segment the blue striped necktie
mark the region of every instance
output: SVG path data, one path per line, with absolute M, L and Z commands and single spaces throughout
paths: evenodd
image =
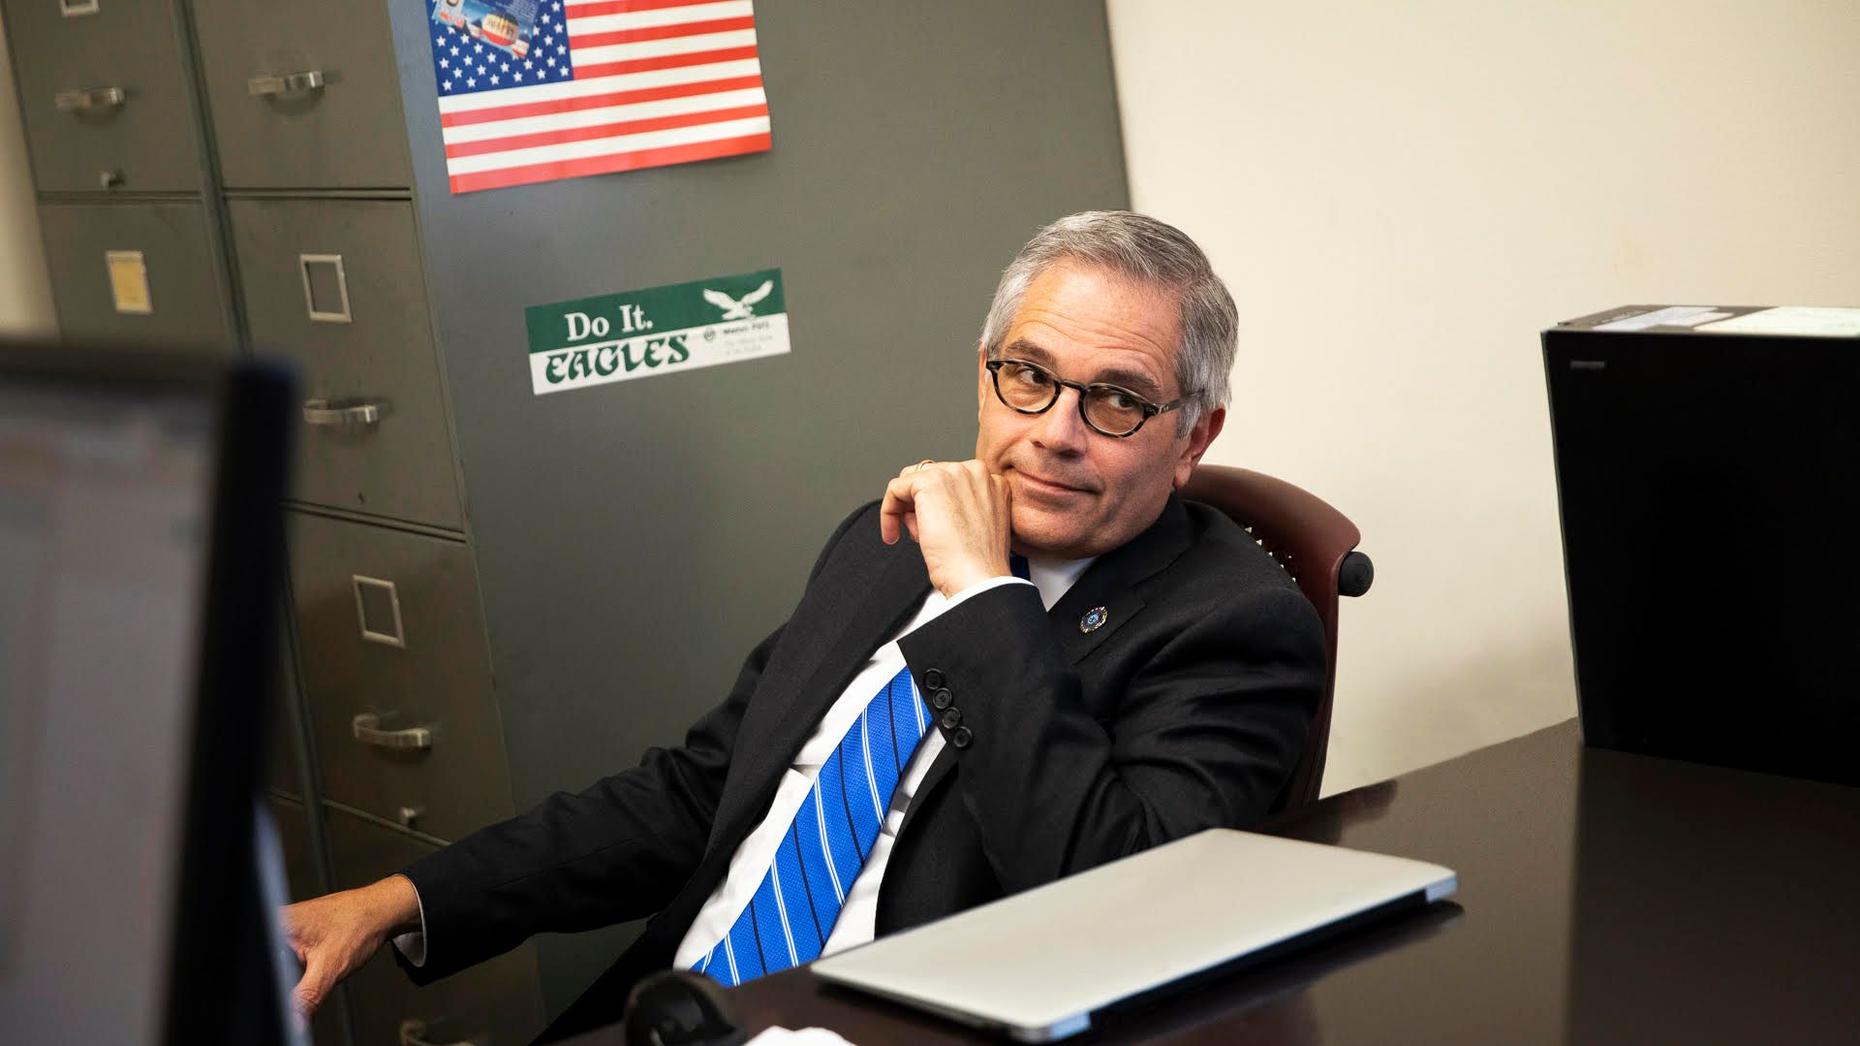
M 906 665 L 879 690 L 823 765 L 776 851 L 775 858 L 747 906 L 724 937 L 692 968 L 730 986 L 818 959 L 853 884 L 873 850 L 896 787 L 926 731 L 930 716 Z M 1013 554 L 1010 564 L 1016 577 L 1028 578 L 1025 558 Z
M 777 849 L 775 858 L 746 908 L 722 940 L 692 968 L 730 986 L 818 958 L 850 890 L 877 840 L 894 789 L 928 726 L 928 714 L 906 666 L 880 689 L 826 761 Z

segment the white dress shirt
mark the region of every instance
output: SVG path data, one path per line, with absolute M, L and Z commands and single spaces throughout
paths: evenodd
M 831 706 L 784 775 L 767 815 L 739 846 L 722 881 L 702 907 L 674 955 L 674 968 L 689 969 L 715 947 L 749 904 L 820 769 L 876 693 L 906 665 L 897 641 L 969 598 L 1001 585 L 1030 583 L 1015 577 L 998 577 L 979 582 L 948 599 L 933 589 L 908 624 L 875 652 Z M 874 940 L 878 892 L 892 846 L 912 798 L 945 742 L 934 726 L 927 731 L 901 777 L 871 853 L 848 893 L 821 955 L 825 955 Z M 1064 561 L 1029 559 L 1029 577 L 1049 611 L 1093 561 L 1088 559 Z M 424 965 L 426 948 L 424 909 L 421 903 L 420 930 L 395 937 L 393 943 L 415 967 Z

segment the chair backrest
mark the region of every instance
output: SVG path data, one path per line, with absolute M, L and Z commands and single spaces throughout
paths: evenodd
M 1355 550 L 1361 533 L 1349 519 L 1320 498 L 1288 482 L 1247 469 L 1205 464 L 1196 469 L 1180 496 L 1218 508 L 1242 526 L 1284 567 L 1316 610 L 1326 633 L 1327 661 L 1324 690 L 1304 753 L 1276 807 L 1286 810 L 1316 800 L 1322 779 L 1330 731 L 1338 639 L 1338 596 L 1361 596 L 1373 581 L 1373 565 L 1366 555 Z

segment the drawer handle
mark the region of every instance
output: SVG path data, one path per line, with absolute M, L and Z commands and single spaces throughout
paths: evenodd
M 375 425 L 381 420 L 382 408 L 379 403 L 363 403 L 349 406 L 333 407 L 326 399 L 310 399 L 303 404 L 303 417 L 307 424 L 322 427 L 351 427 L 359 425 Z
M 70 89 L 57 92 L 54 98 L 56 109 L 66 112 L 84 112 L 103 109 L 114 109 L 126 103 L 126 93 L 122 87 L 111 86 L 91 89 Z
M 326 76 L 321 70 L 309 70 L 290 74 L 256 76 L 248 80 L 248 91 L 251 96 L 268 96 L 306 93 L 320 89 L 326 85 Z
M 427 1024 L 422 1021 L 410 1019 L 402 1021 L 399 1030 L 399 1046 L 479 1046 L 476 1040 L 468 1039 L 451 1040 L 443 1045 L 426 1038 Z
M 426 726 L 418 726 L 395 730 L 384 730 L 380 728 L 380 716 L 375 713 L 358 713 L 352 719 L 352 731 L 356 740 L 368 745 L 395 750 L 423 750 L 432 748 L 432 730 Z

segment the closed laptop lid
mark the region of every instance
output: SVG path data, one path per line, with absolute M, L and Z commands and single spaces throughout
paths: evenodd
M 1452 893 L 1458 884 L 1452 870 L 1424 862 L 1238 831 L 1215 829 L 818 961 L 811 967 L 818 976 L 972 1023 L 1002 1028 L 1023 1041 L 1048 1041 L 1083 1031 L 1094 1011 L 1368 912 L 1421 906 Z

